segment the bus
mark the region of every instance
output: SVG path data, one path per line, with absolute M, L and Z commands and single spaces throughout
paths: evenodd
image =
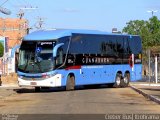
M 84 85 L 111 84 L 114 87 L 127 87 L 131 81 L 136 81 L 142 79 L 142 47 L 141 40 L 140 36 L 136 35 L 118 34 L 109 33 L 101 31 L 95 30 L 85 30 L 63 29 L 57 29 L 53 30 L 41 30 L 33 32 L 29 34 L 24 37 L 20 46 L 19 51 L 18 72 L 17 70 L 18 78 L 18 82 L 19 86 L 30 86 L 35 87 L 35 91 L 40 91 L 44 87 L 64 87 L 68 90 L 74 90 L 75 86 Z

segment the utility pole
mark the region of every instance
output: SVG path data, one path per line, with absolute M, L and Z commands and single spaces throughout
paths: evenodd
M 30 7 L 25 6 L 25 7 L 20 8 L 20 10 L 18 14 L 16 15 L 21 19 L 22 19 L 24 15 L 24 11 L 27 10 L 33 10 L 38 9 L 38 7 L 34 7 L 30 6 Z
M 20 9 L 19 13 L 16 15 L 20 18 L 18 19 L 22 19 L 24 15 L 24 11 Z
M 31 10 L 35 10 L 39 8 L 38 7 L 28 6 L 23 6 L 25 7 L 21 7 L 18 14 L 16 15 L 20 18 L 18 19 L 22 19 L 24 17 L 25 13 L 25 11 Z M 28 27 L 25 29 L 27 30 L 27 34 L 28 34 L 30 29 L 32 28 Z
M 158 67 L 157 56 L 155 53 L 155 71 L 154 69 L 155 75 L 155 83 L 158 83 L 158 72 L 157 74 L 158 70 L 157 71 Z M 154 13 L 158 12 L 158 10 L 157 10 L 150 10 L 146 12 L 153 14 L 152 15 L 152 19 L 154 15 Z M 149 52 L 149 82 L 150 80 L 150 56 L 151 58 L 150 53 L 150 49 Z
M 44 19 L 46 18 L 38 17 L 38 20 L 36 24 L 35 25 L 36 28 L 38 29 L 42 29 L 44 24 Z
M 155 81 L 157 85 L 158 81 L 158 72 L 157 74 L 158 70 L 158 64 L 157 59 L 157 55 L 155 53 Z
M 154 15 L 154 13 L 158 12 L 158 10 L 148 10 L 147 12 L 152 14 L 152 18 Z
M 148 73 L 149 77 L 149 83 L 151 83 L 151 76 L 150 72 L 151 70 L 150 64 L 151 60 L 150 61 L 151 54 L 150 56 L 151 53 L 149 48 L 148 50 L 148 59 L 149 57 L 148 64 L 148 68 L 149 66 L 148 70 L 149 74 Z

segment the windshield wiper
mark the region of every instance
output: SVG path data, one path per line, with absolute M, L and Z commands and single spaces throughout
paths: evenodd
M 41 73 L 42 71 L 40 63 L 42 60 L 42 58 L 38 57 L 38 55 L 35 56 L 35 61 L 34 62 L 38 67 L 40 71 Z M 34 69 L 34 64 L 32 65 L 33 67 L 33 71 Z
M 27 56 L 27 62 L 25 66 L 23 71 L 26 72 L 26 70 L 29 64 L 31 64 L 33 67 L 33 74 L 34 72 L 34 66 L 36 63 L 39 69 L 41 73 L 42 71 L 42 70 L 40 66 L 40 64 L 41 60 L 37 59 L 37 57 L 34 58 L 36 58 L 35 62 L 33 59 L 33 63 L 32 61 L 31 63 L 33 56 L 32 57 L 30 53 L 30 58 L 28 54 Z M 29 61 L 30 61 L 30 62 L 29 63 Z
M 24 68 L 24 72 L 25 72 L 28 66 L 29 62 L 28 55 L 27 56 L 27 62 Z

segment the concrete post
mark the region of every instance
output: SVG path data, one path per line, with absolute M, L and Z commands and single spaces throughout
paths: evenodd
M 158 69 L 156 68 L 158 68 L 157 55 L 155 57 L 155 81 L 157 85 L 158 81 L 158 74 L 157 73 Z
M 148 59 L 149 57 L 148 63 L 149 69 L 148 67 L 149 77 L 149 84 L 151 81 L 150 76 L 151 78 L 150 72 L 150 68 L 151 70 L 150 65 L 150 49 L 148 49 Z

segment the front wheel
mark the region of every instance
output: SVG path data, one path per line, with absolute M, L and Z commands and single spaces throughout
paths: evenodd
M 76 89 L 75 88 L 75 77 L 70 75 L 69 75 L 67 80 L 66 89 L 68 91 Z

